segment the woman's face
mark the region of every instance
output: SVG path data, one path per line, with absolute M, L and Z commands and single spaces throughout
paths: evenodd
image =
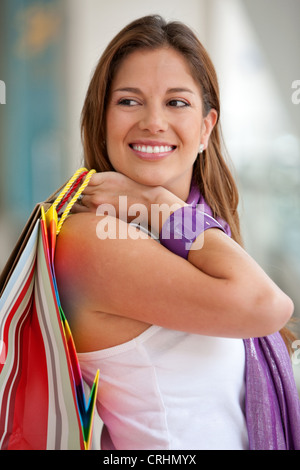
M 189 192 L 194 162 L 201 142 L 207 148 L 208 139 L 217 118 L 217 113 L 213 109 L 204 119 L 202 109 L 202 100 L 200 88 L 192 76 L 184 57 L 172 48 L 162 48 L 154 50 L 138 50 L 127 57 L 121 64 L 112 82 L 106 117 L 106 142 L 109 158 L 115 170 L 140 183 L 151 186 L 162 186 L 185 200 Z

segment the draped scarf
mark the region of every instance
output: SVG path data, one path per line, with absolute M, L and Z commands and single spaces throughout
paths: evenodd
M 247 426 L 250 450 L 300 450 L 300 400 L 294 377 L 291 359 L 281 335 L 277 332 L 267 337 L 243 339 L 245 350 L 245 414 Z M 198 205 L 199 209 L 213 217 L 212 212 L 196 185 L 192 185 L 187 204 Z M 230 226 L 223 220 L 217 217 L 217 221 L 222 225 L 226 234 L 231 237 Z

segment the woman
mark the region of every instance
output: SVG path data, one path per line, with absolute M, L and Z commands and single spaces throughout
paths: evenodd
M 237 208 L 238 200 L 236 186 L 221 154 L 219 93 L 215 71 L 206 51 L 189 28 L 177 22 L 167 23 L 159 16 L 149 16 L 135 21 L 122 30 L 111 42 L 98 63 L 88 90 L 82 114 L 82 129 L 86 166 L 97 170 L 72 216 L 66 221 L 58 241 L 56 253 L 56 271 L 61 300 L 72 330 L 84 378 L 88 383 L 93 380 L 96 370 L 101 369 L 97 408 L 105 425 L 102 435 L 102 449 L 248 449 L 249 443 L 244 409 L 245 389 L 245 349 L 242 339 L 269 335 L 281 329 L 292 315 L 293 303 L 245 252 L 241 246 Z M 160 242 L 141 231 L 141 226 L 159 234 Z

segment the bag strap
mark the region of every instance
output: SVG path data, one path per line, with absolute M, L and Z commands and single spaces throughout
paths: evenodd
M 75 190 L 80 184 L 82 180 L 88 173 L 88 171 L 85 172 L 84 171 L 74 183 L 65 195 L 58 206 L 56 210 L 57 210 L 57 213 L 59 213 L 69 199 L 72 194 Z
M 95 170 L 88 171 L 86 168 L 80 168 L 67 183 L 57 190 L 43 202 L 36 204 L 19 237 L 0 275 L 0 297 L 1 297 L 14 269 L 19 259 L 36 223 L 39 219 L 41 215 L 41 207 L 47 212 L 54 204 L 55 210 L 61 201 L 66 201 L 65 196 L 71 197 L 70 196 L 78 186 L 84 177 L 86 178 L 67 206 L 57 226 L 57 235 L 60 231 L 63 223 L 79 196 L 84 190 L 88 184 L 93 173 L 95 173 Z
M 61 216 L 57 225 L 56 235 L 58 235 L 65 220 L 69 214 L 73 206 L 76 202 L 78 198 L 84 190 L 89 183 L 91 176 L 97 171 L 93 170 L 88 171 L 86 168 L 81 168 L 77 170 L 64 187 L 63 189 L 52 205 L 53 209 L 57 211 L 63 206 L 65 201 L 69 198 L 71 194 L 75 191 L 75 193 L 67 205 L 62 215 Z M 83 183 L 79 187 L 79 183 L 84 179 Z

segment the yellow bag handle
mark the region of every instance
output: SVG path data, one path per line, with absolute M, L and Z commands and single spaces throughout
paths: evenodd
M 80 195 L 84 190 L 89 183 L 91 177 L 97 170 L 91 170 L 89 171 L 85 168 L 79 168 L 70 179 L 52 205 L 52 209 L 56 210 L 57 207 L 74 183 L 78 178 L 81 174 L 88 171 L 85 177 L 84 181 L 74 195 L 67 205 L 57 225 L 56 235 L 58 235 L 64 222 L 70 211 Z

